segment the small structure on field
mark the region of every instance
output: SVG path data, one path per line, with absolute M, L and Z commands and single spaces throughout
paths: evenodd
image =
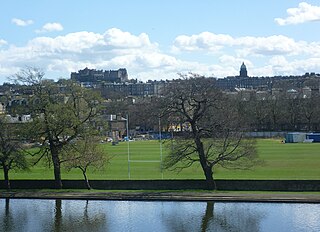
M 287 133 L 285 137 L 285 143 L 294 143 L 307 142 L 311 143 L 312 142 L 320 142 L 320 133 L 313 133 L 295 132 L 289 132 L 291 133 Z
M 295 143 L 304 142 L 306 139 L 306 133 L 300 132 L 289 132 L 291 133 L 287 133 L 285 137 L 285 143 Z

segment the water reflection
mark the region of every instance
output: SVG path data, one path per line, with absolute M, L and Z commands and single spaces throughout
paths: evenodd
M 173 211 L 169 214 L 167 214 L 163 221 L 166 225 L 167 231 L 203 231 L 201 232 L 210 231 L 226 231 L 230 232 L 235 231 L 259 231 L 260 224 L 264 217 L 264 213 L 257 208 L 252 210 L 248 204 L 230 203 L 220 203 L 208 202 L 206 203 L 197 203 L 203 206 L 205 205 L 205 211 L 197 210 L 197 214 L 192 213 L 187 207 L 184 211 L 179 211 L 179 209 Z M 193 210 L 192 211 L 195 211 L 195 207 Z
M 63 231 L 104 231 L 106 227 L 106 216 L 104 212 L 94 212 L 89 210 L 90 205 L 88 200 L 79 202 L 77 200 L 78 205 L 74 208 L 74 204 L 67 204 L 71 202 L 64 202 L 63 206 L 61 200 L 55 200 L 54 222 L 50 231 L 54 231 L 58 232 Z M 91 204 L 95 202 L 90 202 Z
M 8 230 L 12 230 L 13 228 L 12 229 L 13 222 L 12 224 L 13 218 L 13 217 L 11 213 L 10 212 L 10 199 L 8 198 L 6 199 L 5 200 L 5 213 L 3 218 L 3 222 L 4 228 L 8 228 Z
M 320 231 L 320 208 L 319 204 L 278 204 L 256 203 L 225 203 L 203 202 L 145 202 L 123 201 L 94 201 L 72 200 L 33 200 L 11 199 L 0 199 L 0 231 L 53 231 L 57 232 L 64 231 L 92 231 L 182 231 L 226 231 L 230 232 L 235 231 Z
M 55 200 L 55 206 L 54 223 L 54 231 L 61 231 L 62 214 L 62 210 L 61 201 L 62 200 L 59 199 Z
M 202 219 L 201 227 L 201 231 L 203 232 L 207 231 L 208 227 L 208 226 L 210 222 L 213 218 L 214 212 L 214 202 L 207 202 L 206 210 L 204 215 Z
M 4 210 L 3 217 L 0 213 L 0 218 L 2 219 L 0 225 L 0 231 L 23 231 L 24 224 L 27 222 L 28 218 L 28 213 L 27 209 L 22 209 L 16 212 L 12 212 L 11 207 L 11 200 L 7 198 L 5 200 L 1 199 L 1 203 L 3 202 L 4 200 Z M 2 203 L 0 206 L 2 209 Z M 19 218 L 19 220 L 16 219 Z
M 72 201 L 73 203 L 67 201 L 57 200 L 20 200 L 0 199 L 0 207 L 4 206 L 4 214 L 0 209 L 0 218 L 2 219 L 0 223 L 0 231 L 7 231 L 5 232 L 14 231 L 14 232 L 21 231 L 54 231 L 58 232 L 63 231 L 105 231 L 106 224 L 107 220 L 104 212 L 94 212 L 89 210 L 91 201 Z
M 210 215 L 208 211 L 206 214 L 210 217 L 210 220 L 206 227 L 202 227 L 202 231 L 258 231 L 262 220 L 264 219 L 265 215 L 262 211 L 257 208 L 252 209 L 251 205 L 245 204 L 237 204 L 231 203 L 226 205 L 219 205 L 214 212 L 214 207 L 208 204 L 207 209 L 211 211 Z

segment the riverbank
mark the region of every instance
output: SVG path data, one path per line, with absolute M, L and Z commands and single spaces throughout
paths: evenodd
M 235 192 L 221 192 L 199 191 L 143 191 L 78 191 L 74 190 L 70 191 L 65 190 L 57 191 L 44 190 L 38 191 L 27 191 L 29 190 L 21 191 L 3 191 L 0 192 L 0 198 L 25 199 L 63 199 L 86 200 L 109 200 L 132 201 L 204 201 L 227 202 L 274 202 L 297 203 L 320 203 L 320 192 L 305 193 L 291 192 Z

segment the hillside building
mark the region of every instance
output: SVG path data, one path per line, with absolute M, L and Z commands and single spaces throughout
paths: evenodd
M 85 68 L 85 69 L 74 72 L 71 73 L 71 79 L 81 83 L 96 83 L 100 82 L 113 83 L 123 83 L 128 81 L 128 76 L 127 69 L 123 68 L 116 70 L 104 70 L 106 71 L 101 70 L 91 69 Z

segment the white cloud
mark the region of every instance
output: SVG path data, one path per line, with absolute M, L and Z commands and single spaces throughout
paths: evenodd
M 151 43 L 147 34 L 143 33 L 137 36 L 133 35 L 128 32 L 124 32 L 119 29 L 115 28 L 111 28 L 104 33 L 104 39 L 105 43 L 109 46 L 121 48 L 121 47 L 128 48 L 135 48 L 145 46 L 149 46 L 152 44 Z
M 269 60 L 269 64 L 271 65 L 272 69 L 272 75 L 299 75 L 303 74 L 307 72 L 312 72 L 315 70 L 320 70 L 320 58 L 297 59 L 290 61 L 285 58 L 285 57 L 280 56 L 278 57 L 274 57 Z
M 40 30 L 36 30 L 37 33 L 42 33 L 56 31 L 61 31 L 63 30 L 63 26 L 59 23 L 53 22 L 55 23 L 46 23 Z
M 263 56 L 284 54 L 291 55 L 297 54 L 303 52 L 306 44 L 305 42 L 297 42 L 293 39 L 282 35 L 273 35 L 275 36 L 263 37 L 242 37 L 235 39 L 234 46 L 240 46 L 240 49 L 242 49 L 250 54 L 265 55 Z
M 64 36 L 59 36 L 54 38 L 48 37 L 38 37 L 28 42 L 27 46 L 32 48 L 33 50 L 41 53 L 42 52 L 50 55 L 51 54 L 66 52 L 70 52 L 81 53 L 85 49 L 89 49 L 95 46 L 97 46 L 103 42 L 103 36 L 92 32 L 83 31 L 83 32 L 70 33 Z
M 271 64 L 272 69 L 272 73 L 275 75 L 280 75 L 283 73 L 288 73 L 293 74 L 294 70 L 294 68 L 287 60 L 284 56 L 273 56 L 269 61 L 270 66 Z
M 29 41 L 26 45 L 21 47 L 11 46 L 4 50 L 0 50 L 0 62 L 11 67 L 39 66 L 48 71 L 59 70 L 68 77 L 71 71 L 76 71 L 85 67 L 104 69 L 117 69 L 121 67 L 125 67 L 129 70 L 137 71 L 155 69 L 168 69 L 168 67 L 174 67 L 178 62 L 174 57 L 164 54 L 159 51 L 158 44 L 151 42 L 147 34 L 143 33 L 136 35 L 113 28 L 101 34 L 85 31 L 67 34 L 62 36 L 53 37 L 37 37 Z
M 6 45 L 7 43 L 8 42 L 2 39 L 0 39 L 0 46 Z
M 24 20 L 16 18 L 14 18 L 10 21 L 13 23 L 18 26 L 26 26 L 30 25 L 34 23 L 33 20 Z
M 186 36 L 186 35 L 176 37 L 172 49 L 173 53 L 186 51 L 189 52 L 194 52 L 198 51 L 210 53 L 214 51 L 221 53 L 226 49 L 231 48 L 235 49 L 240 56 L 258 55 L 259 56 L 288 55 L 294 55 L 307 53 L 314 54 L 320 52 L 320 42 L 314 42 L 309 44 L 304 41 L 295 41 L 294 39 L 281 35 L 276 35 L 265 37 L 254 37 L 250 36 L 234 38 L 229 35 L 223 34 L 217 35 L 213 33 L 205 32 L 207 33 L 201 33 L 197 35 Z
M 216 34 L 208 32 L 203 32 L 198 35 L 193 35 L 189 36 L 183 35 L 176 37 L 175 41 L 174 42 L 173 51 L 178 51 L 182 50 L 189 51 L 203 50 L 216 51 L 220 50 L 223 46 L 230 45 L 234 42 L 234 40 L 231 36 L 223 34 Z
M 298 8 L 291 8 L 287 9 L 287 14 L 288 14 L 287 18 L 275 18 L 275 22 L 282 26 L 285 25 L 294 24 L 298 24 L 313 21 L 320 21 L 320 6 L 314 6 L 309 4 L 305 2 L 301 2 L 300 4 L 299 2 Z
M 288 37 L 280 35 L 265 37 L 254 37 L 250 36 L 237 38 L 226 34 L 217 35 L 210 32 L 206 32 L 191 36 L 178 36 L 174 44 L 176 50 L 179 54 L 167 54 L 159 49 L 159 44 L 151 40 L 146 33 L 134 34 L 116 28 L 112 28 L 101 33 L 97 33 L 85 31 L 71 33 L 55 37 L 39 36 L 29 41 L 23 46 L 2 46 L 0 50 L 0 79 L 13 74 L 20 68 L 27 66 L 39 67 L 46 71 L 48 78 L 70 77 L 70 73 L 86 67 L 90 68 L 110 70 L 110 69 L 127 68 L 130 78 L 137 78 L 142 81 L 178 78 L 177 73 L 187 74 L 189 71 L 200 75 L 222 77 L 239 74 L 240 65 L 244 61 L 247 66 L 249 76 L 295 75 L 300 75 L 306 72 L 320 72 L 320 42 L 314 42 L 296 41 Z M 185 51 L 189 54 L 188 59 L 184 57 Z M 7 44 L 5 40 L 0 40 L 0 44 Z

